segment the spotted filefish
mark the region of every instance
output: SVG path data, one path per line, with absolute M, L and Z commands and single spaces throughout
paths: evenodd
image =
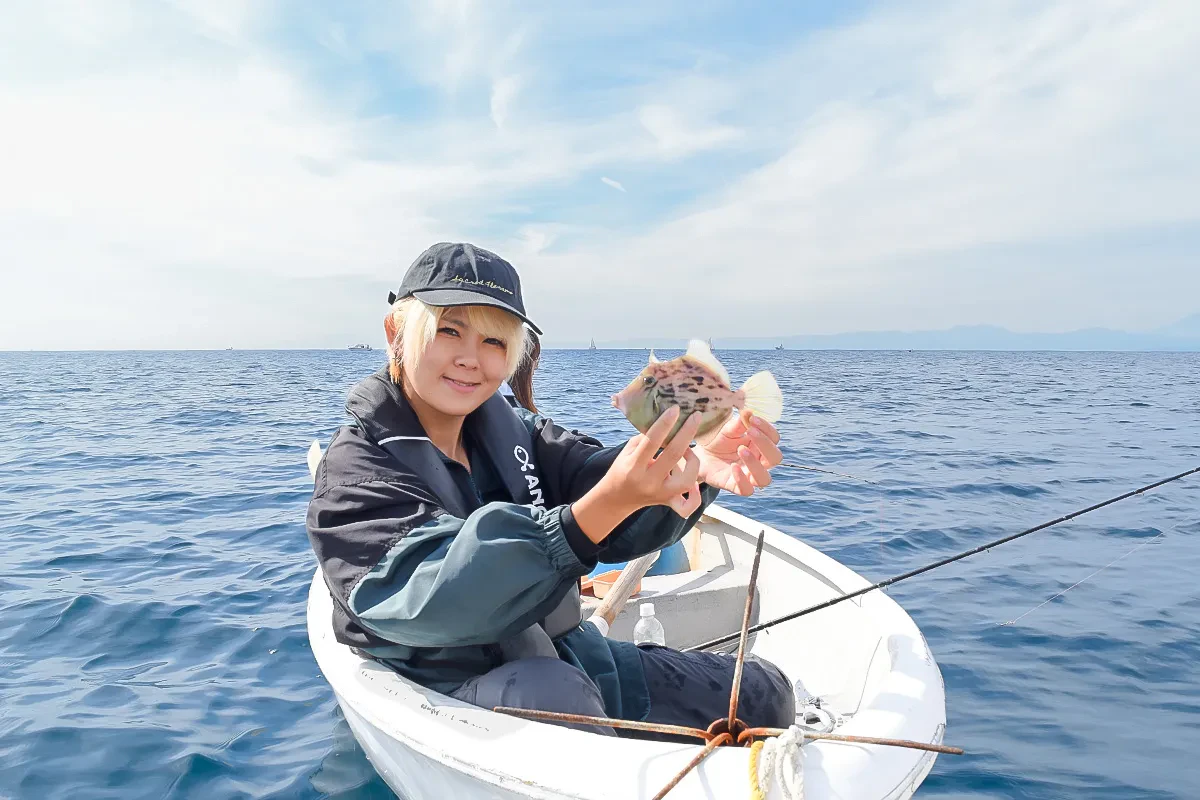
M 685 355 L 666 361 L 659 361 L 651 350 L 648 364 L 624 390 L 612 396 L 612 405 L 621 411 L 640 432 L 645 433 L 658 418 L 672 406 L 680 407 L 679 420 L 668 436 L 669 441 L 691 414 L 699 411 L 703 417 L 695 439 L 704 441 L 724 424 L 733 409 L 746 409 L 774 424 L 782 414 L 782 394 L 770 371 L 762 371 L 750 377 L 740 389 L 734 390 L 728 373 L 704 341 L 692 340 Z

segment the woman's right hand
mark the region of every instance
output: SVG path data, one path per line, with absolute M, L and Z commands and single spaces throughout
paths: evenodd
M 590 540 L 598 543 L 628 516 L 645 507 L 661 505 L 668 506 L 685 519 L 698 509 L 701 501 L 698 482 L 699 460 L 691 451 L 690 445 L 702 419 L 698 413 L 693 413 L 664 449 L 663 445 L 681 413 L 677 407 L 672 407 L 660 417 L 645 434 L 639 434 L 630 439 L 602 479 L 587 493 L 572 505 L 572 512 L 579 527 Z
M 699 503 L 697 478 L 700 464 L 698 458 L 691 452 L 690 444 L 700 425 L 701 415 L 694 412 L 668 444 L 662 446 L 679 418 L 679 407 L 670 407 L 651 427 L 646 433 L 635 436 L 628 442 L 596 488 L 602 488 L 614 504 L 636 511 L 649 506 L 668 505 L 685 518 L 697 508 Z

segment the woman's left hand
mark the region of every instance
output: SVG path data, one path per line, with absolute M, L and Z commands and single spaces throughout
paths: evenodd
M 693 451 L 700 461 L 698 480 L 712 486 L 743 496 L 751 496 L 756 488 L 763 488 L 771 483 L 770 469 L 781 463 L 782 454 L 778 446 L 779 433 L 771 423 L 745 410 L 727 422 L 716 436 L 706 444 L 697 446 Z

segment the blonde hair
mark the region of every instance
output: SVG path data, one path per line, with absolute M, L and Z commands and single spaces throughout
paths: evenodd
M 401 364 L 407 362 L 415 371 L 423 354 L 436 337 L 438 325 L 447 314 L 456 309 L 464 313 L 468 325 L 485 337 L 493 337 L 504 341 L 506 346 L 506 376 L 520 404 L 535 412 L 532 394 L 532 374 L 540 354 L 540 345 L 535 334 L 527 330 L 520 319 L 508 312 L 496 307 L 484 305 L 473 305 L 450 307 L 428 305 L 412 296 L 395 300 L 390 313 L 396 332 L 392 341 L 388 343 L 389 372 L 394 383 L 401 384 L 403 372 Z

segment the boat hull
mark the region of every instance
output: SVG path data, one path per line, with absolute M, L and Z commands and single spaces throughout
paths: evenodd
M 313 652 L 358 742 L 385 782 L 406 800 L 433 798 L 651 798 L 699 750 L 697 746 L 604 737 L 492 713 L 418 686 L 332 640 L 330 599 L 318 570 L 310 592 L 308 623 Z M 945 723 L 944 690 L 936 663 L 912 620 L 885 593 L 876 592 L 757 635 L 751 651 L 775 662 L 838 713 L 838 733 L 941 742 Z M 934 764 L 933 752 L 829 742 L 812 742 L 803 747 L 805 795 L 808 800 L 902 800 L 911 797 Z M 697 621 L 740 616 L 740 607 L 730 611 L 734 591 L 720 588 L 742 572 L 761 524 L 714 506 L 705 517 L 720 541 L 715 558 L 728 558 L 730 569 L 722 574 L 720 566 L 682 576 L 646 579 L 646 586 L 668 587 L 654 598 L 664 612 L 670 644 L 680 647 L 726 631 L 724 618 L 691 631 L 685 609 L 697 609 Z M 860 576 L 795 539 L 769 528 L 760 583 L 762 620 L 808 604 L 804 591 L 833 596 L 867 585 Z M 747 797 L 748 750 L 721 747 L 671 792 L 671 799 Z M 616 637 L 637 613 L 625 611 L 612 631 Z M 696 575 L 717 575 L 707 583 Z M 768 798 L 781 796 L 774 786 Z M 856 619 L 861 631 L 848 628 Z

